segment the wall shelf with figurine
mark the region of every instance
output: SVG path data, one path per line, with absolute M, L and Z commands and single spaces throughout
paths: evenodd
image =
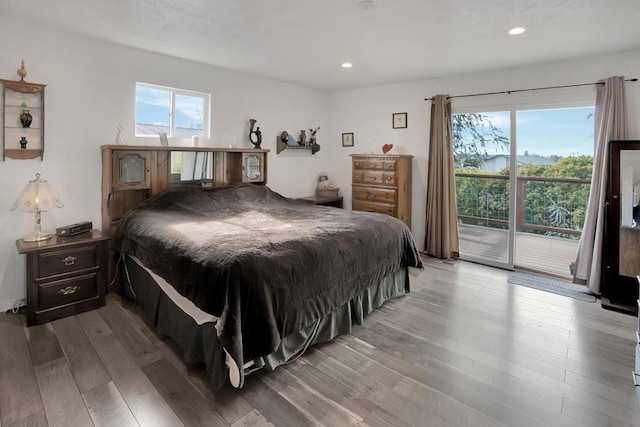
M 279 154 L 286 149 L 311 150 L 312 155 L 321 150 L 320 147 L 316 140 L 316 134 L 319 128 L 314 130 L 310 128 L 310 137 L 308 141 L 306 138 L 306 134 L 304 130 L 301 133 L 299 141 L 296 141 L 294 137 L 284 130 L 277 138 L 277 142 L 276 153 Z
M 28 159 L 43 158 L 44 150 L 44 94 L 46 85 L 26 82 L 23 78 L 27 75 L 23 61 L 21 67 L 17 72 L 21 80 L 15 81 L 0 79 L 2 87 L 2 98 L 0 120 L 2 130 L 3 162 L 6 158 L 21 159 Z

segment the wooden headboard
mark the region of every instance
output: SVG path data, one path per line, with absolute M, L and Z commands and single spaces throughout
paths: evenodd
M 102 155 L 102 232 L 112 237 L 120 220 L 124 214 L 152 196 L 171 186 L 190 185 L 198 185 L 214 187 L 223 187 L 243 182 L 249 182 L 263 185 L 267 183 L 267 154 L 270 150 L 262 149 L 233 149 L 205 147 L 139 146 L 117 145 L 106 145 L 101 147 Z

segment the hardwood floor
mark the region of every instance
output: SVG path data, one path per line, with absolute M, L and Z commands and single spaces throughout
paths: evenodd
M 272 372 L 250 374 L 243 389 L 225 388 L 215 396 L 207 387 L 202 366 L 185 365 L 172 342 L 153 333 L 136 303 L 110 294 L 104 308 L 27 329 L 24 315 L 0 314 L 0 426 L 180 426 L 345 426 L 350 425 L 375 426 L 639 426 L 640 416 L 631 377 L 634 361 L 637 318 L 601 309 L 599 304 L 587 303 L 506 283 L 509 272 L 459 261 L 450 262 L 428 259 L 426 272 L 412 283 L 411 294 L 388 302 L 349 335 L 310 349 L 303 357 Z

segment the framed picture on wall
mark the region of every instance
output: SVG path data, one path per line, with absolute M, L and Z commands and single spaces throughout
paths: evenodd
M 394 113 L 392 116 L 392 121 L 393 127 L 394 129 L 403 128 L 407 128 L 407 114 L 408 113 L 405 112 L 401 113 Z
M 354 133 L 342 133 L 342 146 L 345 147 L 353 147 L 354 145 Z

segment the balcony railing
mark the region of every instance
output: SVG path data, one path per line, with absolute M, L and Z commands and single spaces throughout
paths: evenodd
M 589 191 L 590 180 L 569 178 L 555 178 L 518 176 L 516 180 L 517 201 L 516 210 L 516 231 L 520 231 L 574 239 L 579 239 L 583 227 Z M 456 173 L 456 183 L 458 218 L 463 223 L 498 228 L 508 228 L 509 210 L 509 176 L 481 174 Z

